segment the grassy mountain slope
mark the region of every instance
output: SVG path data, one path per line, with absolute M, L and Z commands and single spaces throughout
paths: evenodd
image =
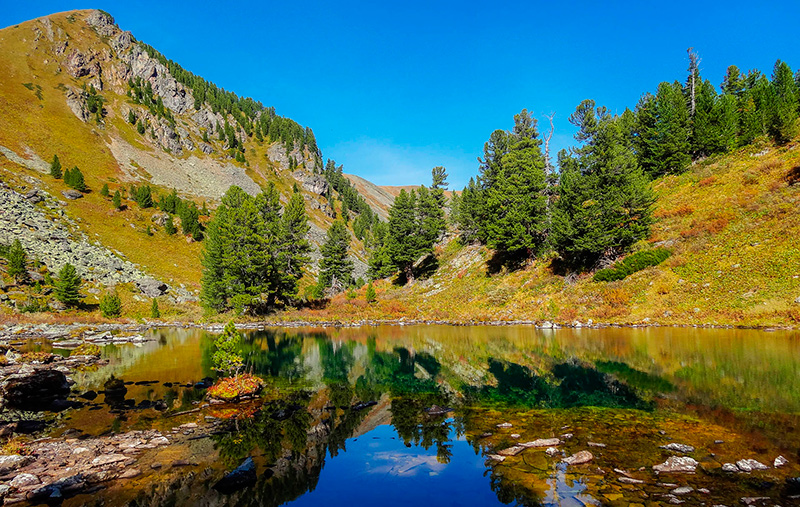
M 477 245 L 464 245 L 452 239 L 437 250 L 440 267 L 431 277 L 400 288 L 384 280 L 377 284 L 379 302 L 367 305 L 361 291 L 355 299 L 336 298 L 326 310 L 299 312 L 284 317 L 356 320 L 366 318 L 412 318 L 466 321 L 512 320 L 603 322 L 637 323 L 747 325 L 800 325 L 800 208 L 800 184 L 790 184 L 800 178 L 800 151 L 794 143 L 781 147 L 751 145 L 730 154 L 702 160 L 680 175 L 662 177 L 653 183 L 658 198 L 655 208 L 656 221 L 650 238 L 636 247 L 641 250 L 659 246 L 670 249 L 672 256 L 658 266 L 647 268 L 616 282 L 594 282 L 591 274 L 559 274 L 554 259 L 535 260 L 521 270 L 492 273 L 491 252 Z
M 317 154 L 305 146 L 266 139 L 261 142 L 239 125 L 233 116 L 218 112 L 205 102 L 198 110 L 190 87 L 181 84 L 157 58 L 153 58 L 132 35 L 119 29 L 108 14 L 94 10 L 59 13 L 0 30 L 0 66 L 4 73 L 0 85 L 0 148 L 0 180 L 22 194 L 36 188 L 62 202 L 63 211 L 87 236 L 134 263 L 149 274 L 173 286 L 182 284 L 192 291 L 199 290 L 201 244 L 179 234 L 170 237 L 153 219 L 157 209 L 140 209 L 125 193 L 130 184 L 150 184 L 157 194 L 168 194 L 174 187 L 182 197 L 213 209 L 226 189 L 235 183 L 253 194 L 269 183 L 275 184 L 285 202 L 296 183 L 302 190 L 312 227 L 309 239 L 318 246 L 324 239 L 324 232 L 332 222 L 331 204 L 322 196 L 328 184 L 316 173 L 322 166 Z M 57 153 L 64 168 L 80 167 L 90 191 L 80 199 L 66 201 L 60 193 L 68 187 L 48 174 L 49 162 Z M 164 115 L 132 100 L 130 82 L 138 78 L 153 88 L 153 98 L 163 102 Z M 225 122 L 233 126 L 238 141 L 244 145 L 245 162 L 236 160 L 218 133 Z M 88 92 L 93 85 L 104 99 L 104 116 L 100 119 L 89 113 Z M 115 211 L 109 199 L 98 193 L 105 183 L 111 191 L 122 190 L 124 209 Z M 147 126 L 142 134 L 127 120 L 130 111 Z M 357 249 L 362 259 L 355 261 L 362 274 L 364 269 L 362 249 Z

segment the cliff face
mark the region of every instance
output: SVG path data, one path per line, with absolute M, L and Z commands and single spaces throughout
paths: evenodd
M 212 209 L 231 184 L 255 195 L 267 184 L 275 184 L 285 203 L 295 183 L 303 193 L 312 228 L 308 238 L 318 246 L 334 216 L 325 196 L 329 185 L 319 173 L 323 161 L 310 131 L 254 101 L 250 111 L 222 107 L 205 93 L 213 87 L 215 93 L 228 93 L 177 66 L 115 24 L 113 17 L 100 10 L 87 10 L 55 14 L 0 30 L 0 66 L 5 72 L 0 84 L 0 180 L 5 185 L 0 192 L 17 192 L 0 201 L 25 205 L 25 213 L 6 213 L 8 225 L 24 242 L 32 245 L 43 228 L 25 226 L 24 221 L 34 216 L 57 223 L 123 261 L 126 274 L 110 279 L 95 277 L 101 282 L 131 281 L 140 275 L 151 276 L 194 293 L 199 287 L 201 245 L 180 235 L 168 236 L 154 209 L 141 209 L 131 202 L 124 202 L 121 212 L 112 208 L 110 198 L 99 195 L 105 184 L 112 195 L 118 189 L 125 200 L 130 185 L 149 184 L 158 195 L 166 195 L 174 188 L 181 197 Z M 57 154 L 64 169 L 79 166 L 90 191 L 75 199 L 66 199 L 64 181 L 49 176 L 49 162 Z M 65 260 L 49 259 L 45 252 L 35 253 L 52 270 Z M 104 268 L 90 262 L 79 268 L 84 276 Z M 18 198 L 32 192 L 37 193 L 31 209 Z M 293 133 L 265 128 L 274 119 Z M 365 264 L 356 258 L 357 276 L 365 271 Z M 6 233 L 0 242 L 14 240 Z

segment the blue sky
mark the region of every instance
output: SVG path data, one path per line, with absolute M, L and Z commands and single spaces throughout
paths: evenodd
M 483 144 L 495 128 L 511 128 L 514 114 L 526 107 L 545 123 L 544 113 L 556 113 L 553 152 L 573 144 L 568 117 L 580 101 L 589 97 L 617 112 L 633 106 L 643 92 L 655 90 L 659 81 L 686 78 L 686 49 L 692 45 L 701 57 L 701 73 L 719 86 L 728 64 L 770 72 L 779 57 L 796 69 L 800 64 L 799 7 L 795 1 L 657 2 L 644 1 L 508 2 L 299 2 L 287 0 L 280 2 L 113 2 L 100 0 L 93 3 L 62 1 L 8 2 L 0 12 L 0 25 L 6 26 L 57 11 L 99 7 L 114 15 L 119 25 L 191 71 L 241 95 L 251 96 L 313 130 L 325 157 L 344 165 L 346 170 L 381 184 L 428 184 L 432 166 L 443 165 L 449 170 L 451 187 L 461 188 L 477 170 Z

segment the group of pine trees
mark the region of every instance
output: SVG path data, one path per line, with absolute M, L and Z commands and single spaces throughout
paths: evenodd
M 62 165 L 57 154 L 54 156 L 50 166 L 50 175 L 54 178 L 59 179 L 63 178 L 65 184 L 70 187 L 81 192 L 87 192 L 88 188 L 85 182 L 83 174 L 77 166 L 62 171 Z
M 627 141 L 623 117 L 610 115 L 604 107 L 596 108 L 593 101 L 584 101 L 569 118 L 579 129 L 576 137 L 583 145 L 559 154 L 560 177 L 557 183 L 548 169 L 535 121 L 526 109 L 516 116 L 513 131 L 494 131 L 485 145 L 479 176 L 471 180 L 460 196 L 453 196 L 451 217 L 467 241 L 477 240 L 509 258 L 526 259 L 553 248 L 567 263 L 577 267 L 590 267 L 601 258 L 617 255 L 648 234 L 653 200 L 648 180 L 639 166 L 631 143 Z
M 787 63 L 779 60 L 774 65 L 771 79 L 756 69 L 743 74 L 735 65 L 728 67 L 718 93 L 714 85 L 700 74 L 698 56 L 689 49 L 689 74 L 684 84 L 678 81 L 659 83 L 655 94 L 647 93 L 642 96 L 634 111 L 626 110 L 621 116 L 622 128 L 632 144 L 638 163 L 650 177 L 683 171 L 694 159 L 728 151 L 749 144 L 762 137 L 768 137 L 778 144 L 786 143 L 797 135 L 800 110 L 800 73 L 796 77 Z
M 281 209 L 279 193 L 272 184 L 265 191 L 252 197 L 237 186 L 229 187 L 206 230 L 206 244 L 202 259 L 203 268 L 201 298 L 207 307 L 219 311 L 234 308 L 238 311 L 253 311 L 272 306 L 277 302 L 290 303 L 297 295 L 299 282 L 304 268 L 310 261 L 308 254 L 312 248 L 306 239 L 309 226 L 302 195 L 296 187 L 285 208 Z
M 757 70 L 742 74 L 736 66 L 729 67 L 718 95 L 710 81 L 701 79 L 697 55 L 689 50 L 689 75 L 685 82 L 661 82 L 656 93 L 643 95 L 636 108 L 615 116 L 589 99 L 582 102 L 570 117 L 570 122 L 578 128 L 576 139 L 581 145 L 558 153 L 559 175 L 552 174 L 543 155 L 535 121 L 525 109 L 516 117 L 513 131 L 496 130 L 485 145 L 479 173 L 451 203 L 451 217 L 465 240 L 481 242 L 501 253 L 526 258 L 553 249 L 566 264 L 575 268 L 590 268 L 602 260 L 616 257 L 649 234 L 654 199 L 649 180 L 665 174 L 682 172 L 695 159 L 731 150 L 768 136 L 777 143 L 784 143 L 797 135 L 800 110 L 800 73 L 795 77 L 786 62 L 776 61 L 771 80 Z
M 343 175 L 343 166 L 337 166 L 335 161 L 328 159 L 322 173 L 329 185 L 328 192 L 326 196 L 329 202 L 333 202 L 333 191 L 336 191 L 341 201 L 341 216 L 346 225 L 350 221 L 352 212 L 356 214 L 352 226 L 354 235 L 367 246 L 370 246 L 372 228 L 378 223 L 379 218 L 374 212 L 347 177 Z
M 430 188 L 421 185 L 419 189 L 406 192 L 404 188 L 395 199 L 390 209 L 388 222 L 379 222 L 375 227 L 372 253 L 370 257 L 368 275 L 373 279 L 385 278 L 400 271 L 408 282 L 415 278 L 413 267 L 416 261 L 425 255 L 433 252 L 434 245 L 446 230 L 445 212 L 446 200 L 444 193 L 447 175 L 443 167 L 437 167 L 432 170 L 432 184 Z

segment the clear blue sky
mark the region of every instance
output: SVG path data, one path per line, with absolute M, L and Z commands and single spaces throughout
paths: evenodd
M 0 25 L 5 26 L 58 11 L 97 7 L 112 13 L 119 25 L 188 69 L 240 95 L 251 96 L 313 130 L 324 156 L 379 184 L 427 184 L 432 166 L 444 165 L 450 174 L 451 186 L 460 188 L 476 171 L 484 142 L 495 128 L 511 128 L 514 114 L 527 107 L 544 122 L 543 114 L 556 112 L 554 151 L 572 144 L 573 129 L 566 119 L 582 99 L 591 98 L 617 112 L 634 106 L 642 92 L 654 91 L 659 81 L 686 78 L 686 49 L 692 45 L 701 57 L 701 73 L 718 86 L 728 65 L 735 64 L 744 70 L 757 68 L 770 74 L 776 58 L 785 59 L 795 70 L 800 63 L 800 6 L 796 1 L 656 2 L 647 1 L 513 2 L 365 2 L 268 1 L 246 2 L 83 2 L 79 1 L 6 2 L 0 14 Z

